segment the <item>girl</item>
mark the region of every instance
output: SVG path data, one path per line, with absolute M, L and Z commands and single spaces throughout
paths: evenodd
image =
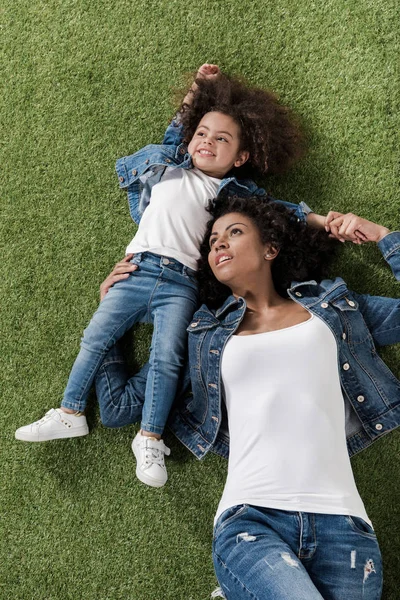
M 172 412 L 171 425 L 180 440 L 201 459 L 211 449 L 229 457 L 228 476 L 215 519 L 213 553 L 216 574 L 226 599 L 291 600 L 375 600 L 381 597 L 382 567 L 377 540 L 354 481 L 349 456 L 363 449 L 400 424 L 400 383 L 379 357 L 374 346 L 400 342 L 400 300 L 352 293 L 342 279 L 317 281 L 330 250 L 320 233 L 305 228 L 282 207 L 272 204 L 266 206 L 256 198 L 230 198 L 214 207 L 214 218 L 207 227 L 199 273 L 207 303 L 196 312 L 189 327 L 189 351 L 193 396 Z M 400 280 L 400 233 L 353 216 L 351 220 L 367 241 L 375 241 L 396 277 Z M 228 414 L 229 434 L 223 421 L 222 396 Z
M 117 161 L 116 169 L 121 187 L 127 190 L 131 215 L 139 226 L 137 233 L 127 248 L 130 274 L 121 278 L 103 298 L 83 336 L 80 351 L 71 371 L 60 408 L 49 410 L 43 418 L 16 431 L 16 439 L 34 442 L 87 435 L 88 429 L 84 412 L 91 384 L 95 382 L 103 424 L 114 427 L 141 420 L 141 428 L 131 445 L 137 460 L 136 474 L 142 482 L 155 487 L 163 486 L 168 479 L 163 456 L 170 453 L 161 438 L 177 389 L 186 351 L 186 328 L 197 305 L 196 263 L 208 216 L 206 209 L 209 199 L 239 193 L 243 195 L 258 195 L 266 205 L 271 199 L 250 180 L 244 177 L 251 173 L 283 172 L 302 154 L 302 142 L 298 127 L 287 109 L 281 106 L 271 93 L 249 87 L 222 74 L 216 65 L 205 64 L 200 67 L 195 83 L 185 98 L 178 116 L 167 129 L 162 145 L 151 145 Z M 138 375 L 112 394 L 104 366 L 118 362 L 114 355 L 116 342 L 137 322 L 151 322 L 154 326 L 149 363 Z M 311 214 L 306 204 L 296 205 L 286 204 L 298 218 L 321 228 L 324 218 Z

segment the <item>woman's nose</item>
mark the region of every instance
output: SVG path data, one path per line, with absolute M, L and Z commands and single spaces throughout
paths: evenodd
M 223 237 L 217 239 L 214 245 L 215 250 L 217 251 L 228 246 L 227 240 Z

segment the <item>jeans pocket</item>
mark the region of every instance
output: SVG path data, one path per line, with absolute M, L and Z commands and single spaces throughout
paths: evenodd
M 368 524 L 365 520 L 360 517 L 352 516 L 347 516 L 346 518 L 353 531 L 358 534 L 371 538 L 376 538 L 375 532 L 372 526 Z
M 248 506 L 246 503 L 241 505 L 237 505 L 229 508 L 224 511 L 218 518 L 214 528 L 214 532 L 213 536 L 215 541 L 218 536 L 225 528 L 226 526 L 239 516 L 243 514 L 247 510 Z

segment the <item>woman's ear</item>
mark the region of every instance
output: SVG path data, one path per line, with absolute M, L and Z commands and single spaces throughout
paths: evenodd
M 248 151 L 244 150 L 240 152 L 239 152 L 238 156 L 234 164 L 235 167 L 239 167 L 243 165 L 249 158 L 250 154 Z
M 274 260 L 277 256 L 279 253 L 279 249 L 277 249 L 270 245 L 268 245 L 265 247 L 264 258 L 266 260 Z

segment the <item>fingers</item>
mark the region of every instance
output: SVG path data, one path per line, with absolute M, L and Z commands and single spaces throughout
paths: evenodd
M 100 301 L 104 299 L 109 290 L 113 285 L 119 281 L 129 278 L 131 273 L 139 268 L 138 265 L 128 262 L 133 258 L 133 254 L 127 255 L 120 261 L 115 265 L 112 271 L 102 283 L 100 286 Z
M 362 243 L 365 239 L 363 234 L 358 229 L 360 222 L 360 218 L 351 213 L 340 214 L 329 221 L 329 230 L 332 235 L 342 242 L 349 241 L 356 243 Z
M 328 233 L 330 230 L 330 225 L 333 220 L 339 218 L 337 217 L 343 216 L 343 214 L 339 212 L 335 211 L 329 211 L 325 219 L 325 229 Z
M 198 77 L 209 79 L 217 77 L 220 73 L 220 69 L 219 69 L 218 65 L 208 63 L 204 63 L 206 64 L 201 65 L 197 73 Z
M 356 244 L 362 244 L 368 242 L 374 242 L 379 241 L 388 230 L 384 227 L 362 218 L 352 213 L 342 214 L 332 212 L 327 215 L 326 226 L 331 235 L 342 242 L 347 241 L 351 241 Z
M 328 223 L 326 219 L 325 229 L 329 231 L 330 235 L 342 242 L 346 241 L 343 236 L 339 233 L 339 229 L 343 224 L 344 215 L 340 213 L 339 217 L 333 210 L 326 217 L 330 216 L 330 220 Z

